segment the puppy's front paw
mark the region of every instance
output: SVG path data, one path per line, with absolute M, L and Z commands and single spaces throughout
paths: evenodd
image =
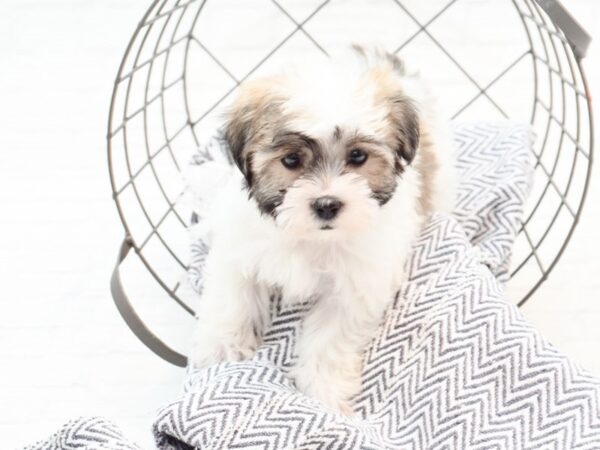
M 193 345 L 190 355 L 190 362 L 197 367 L 204 367 L 221 362 L 228 361 L 240 361 L 249 359 L 254 355 L 259 344 L 259 340 L 253 331 L 233 330 L 218 330 L 203 323 L 198 322 Z
M 354 415 L 353 401 L 353 397 L 359 393 L 361 385 L 360 372 L 360 364 L 351 364 L 344 368 L 324 365 L 318 366 L 300 366 L 295 368 L 292 372 L 297 388 L 305 394 L 318 400 L 326 406 L 348 416 Z

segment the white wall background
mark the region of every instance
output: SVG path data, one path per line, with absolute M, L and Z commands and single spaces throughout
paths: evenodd
M 126 43 L 149 3 L 141 0 L 1 0 L 0 5 L 0 433 L 3 449 L 19 446 L 46 436 L 68 419 L 83 415 L 104 415 L 112 419 L 142 445 L 151 446 L 150 425 L 155 409 L 179 393 L 182 371 L 163 363 L 138 342 L 119 316 L 109 295 L 109 278 L 123 232 L 110 196 L 105 141 L 107 116 L 113 81 Z M 595 175 L 581 222 L 567 251 L 551 277 L 522 311 L 557 347 L 600 376 L 600 274 L 598 260 L 600 253 L 600 179 Z M 600 24 L 600 3 L 593 0 L 563 0 L 568 7 L 593 35 Z M 600 46 L 594 45 L 585 63 L 591 89 L 600 96 Z M 483 43 L 473 51 L 487 52 Z M 600 134 L 600 120 L 595 127 Z

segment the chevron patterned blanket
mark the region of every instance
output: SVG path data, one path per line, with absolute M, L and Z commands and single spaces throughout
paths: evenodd
M 478 123 L 454 127 L 460 182 L 457 205 L 454 215 L 433 215 L 422 232 L 407 263 L 409 276 L 364 357 L 363 390 L 357 399 L 356 416 L 351 418 L 339 415 L 297 391 L 286 373 L 294 363 L 293 343 L 307 305 L 285 306 L 275 301 L 272 310 L 272 322 L 265 335 L 263 345 L 252 360 L 238 363 L 225 363 L 202 370 L 188 370 L 183 395 L 159 410 L 153 429 L 159 449 L 219 449 L 224 448 L 275 449 L 600 449 L 600 381 L 586 373 L 553 347 L 522 316 L 516 306 L 505 298 L 503 284 L 508 278 L 508 268 L 512 245 L 532 179 L 531 136 L 528 126 L 510 123 Z M 139 449 L 108 424 L 92 419 L 80 420 L 49 441 L 33 448 Z M 206 245 L 195 243 L 192 280 L 199 289 Z

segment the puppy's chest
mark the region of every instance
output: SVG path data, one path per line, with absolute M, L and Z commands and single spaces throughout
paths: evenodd
M 265 253 L 259 266 L 257 274 L 257 281 L 281 292 L 285 300 L 291 302 L 301 302 L 311 298 L 316 298 L 341 294 L 363 292 L 389 285 L 393 275 L 393 269 L 392 264 L 375 264 L 367 258 L 347 252 L 331 249 L 327 250 L 304 248 L 286 252 L 276 251 L 272 253 Z

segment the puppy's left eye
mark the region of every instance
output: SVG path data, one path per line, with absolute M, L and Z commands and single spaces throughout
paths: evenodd
M 360 149 L 354 149 L 349 153 L 348 158 L 348 163 L 355 166 L 359 166 L 363 164 L 364 164 L 368 157 L 367 153 Z

